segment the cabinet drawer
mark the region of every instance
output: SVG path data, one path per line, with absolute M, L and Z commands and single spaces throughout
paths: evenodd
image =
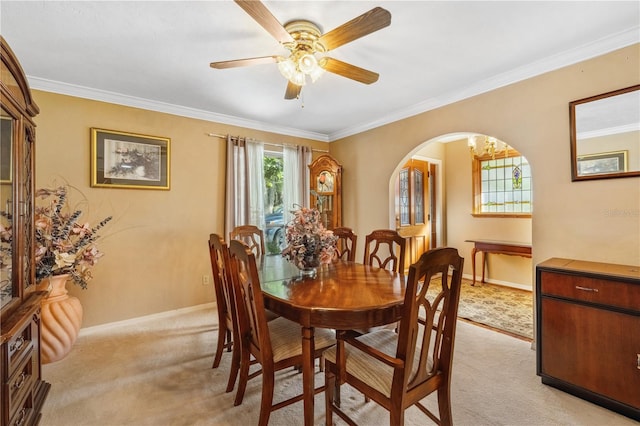
M 37 329 L 34 333 L 34 328 L 36 325 L 32 321 L 27 323 L 24 327 L 9 340 L 7 344 L 7 358 L 8 368 L 7 373 L 10 377 L 17 367 L 17 365 L 25 356 L 25 354 L 33 350 L 34 346 L 34 340 L 38 338 Z M 35 347 L 38 347 L 37 342 L 36 343 Z
M 35 413 L 34 408 L 33 392 L 31 390 L 18 407 L 18 408 L 15 414 L 11 417 L 9 422 L 9 426 L 22 426 L 34 424 L 33 423 Z
M 545 271 L 541 271 L 541 293 L 544 295 L 551 295 L 575 300 L 628 309 L 640 312 L 640 285 L 582 276 L 571 275 L 567 274 Z
M 31 394 L 36 378 L 34 375 L 34 364 L 37 369 L 37 355 L 33 350 L 22 362 L 14 372 L 7 382 L 7 396 L 9 411 L 9 416 L 12 418 L 24 404 L 21 404 L 26 394 Z

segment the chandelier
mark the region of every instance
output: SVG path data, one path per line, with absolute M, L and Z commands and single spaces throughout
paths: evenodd
M 503 152 L 506 159 L 510 149 L 509 145 L 504 142 L 499 140 L 494 137 L 484 136 L 484 141 L 482 144 L 482 136 L 478 135 L 468 136 L 468 144 L 472 158 L 477 157 L 489 156 L 493 159 L 495 159 L 496 155 Z

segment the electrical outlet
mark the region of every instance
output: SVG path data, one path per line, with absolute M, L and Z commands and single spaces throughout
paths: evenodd
M 210 276 L 208 275 L 203 275 L 202 278 L 202 285 L 210 285 Z

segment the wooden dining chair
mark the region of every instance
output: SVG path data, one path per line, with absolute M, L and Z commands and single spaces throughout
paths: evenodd
M 350 227 L 338 227 L 333 229 L 333 234 L 338 237 L 334 258 L 334 260 L 343 259 L 341 260 L 355 261 L 355 253 L 357 241 L 357 236 Z
M 266 322 L 263 297 L 257 270 L 255 255 L 248 246 L 240 241 L 235 240 L 230 242 L 230 268 L 233 285 L 234 302 L 236 307 L 238 331 L 241 351 L 240 362 L 240 377 L 234 405 L 239 405 L 242 401 L 248 380 L 256 374 L 248 375 L 251 357 L 261 364 L 262 392 L 259 420 L 259 425 L 266 426 L 272 411 L 302 400 L 302 394 L 277 403 L 273 404 L 275 372 L 287 368 L 302 365 L 302 340 L 301 325 L 282 317 Z M 325 329 L 315 329 L 315 348 L 314 359 L 319 358 L 322 352 L 335 344 L 335 333 Z M 316 394 L 323 390 L 324 386 L 315 389 Z
M 239 369 L 239 360 L 240 354 L 238 345 L 234 346 L 234 342 L 238 341 L 234 324 L 235 312 L 232 313 L 233 305 L 232 285 L 228 267 L 229 263 L 229 258 L 228 247 L 225 241 L 217 234 L 210 234 L 209 239 L 209 248 L 215 293 L 218 317 L 218 332 L 217 345 L 212 368 L 217 368 L 220 363 L 222 354 L 225 349 L 229 352 L 234 351 L 226 392 L 230 392 L 234 387 Z
M 363 263 L 369 265 L 391 270 L 395 272 L 404 273 L 404 266 L 406 246 L 406 239 L 398 234 L 397 231 L 389 229 L 375 230 L 365 237 L 365 247 Z
M 263 230 L 253 225 L 241 225 L 235 227 L 230 233 L 230 240 L 239 240 L 247 244 L 257 257 L 265 255 L 264 231 Z
M 422 254 L 418 261 L 410 266 L 402 314 L 398 332 L 387 329 L 382 329 L 360 336 L 347 332 L 338 333 L 338 346 L 325 351 L 325 383 L 326 425 L 333 425 L 333 412 L 352 425 L 344 409 L 340 408 L 340 400 L 334 396 L 334 385 L 347 383 L 389 411 L 391 425 L 404 425 L 404 410 L 414 404 L 438 425 L 452 425 L 450 390 L 457 316 L 464 260 L 455 248 L 437 248 Z M 419 402 L 428 395 L 437 391 L 438 417 Z M 427 296 L 428 289 L 437 285 L 437 294 Z

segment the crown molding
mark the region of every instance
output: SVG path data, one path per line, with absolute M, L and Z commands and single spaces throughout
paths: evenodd
M 30 88 L 43 91 L 114 104 L 158 112 L 230 125 L 291 136 L 310 139 L 324 142 L 328 142 L 328 135 L 320 133 L 311 132 L 289 127 L 277 126 L 270 124 L 193 108 L 135 97 L 123 94 L 40 78 L 27 75 Z
M 468 98 L 551 71 L 602 55 L 621 48 L 640 42 L 640 25 L 632 28 L 578 47 L 543 59 L 462 88 L 439 97 L 430 98 L 412 106 L 399 110 L 373 121 L 354 126 L 329 134 L 311 132 L 289 127 L 277 126 L 267 123 L 166 103 L 65 83 L 28 76 L 29 85 L 33 89 L 115 104 L 230 125 L 325 142 L 330 142 L 429 111 Z
M 329 135 L 329 141 L 333 141 L 356 134 L 419 114 L 428 111 L 518 82 L 614 51 L 640 42 L 640 25 L 607 37 L 602 38 L 574 49 L 568 50 L 529 64 L 478 82 L 442 96 L 431 98 L 407 108 L 400 110 L 374 121 L 345 129 Z

